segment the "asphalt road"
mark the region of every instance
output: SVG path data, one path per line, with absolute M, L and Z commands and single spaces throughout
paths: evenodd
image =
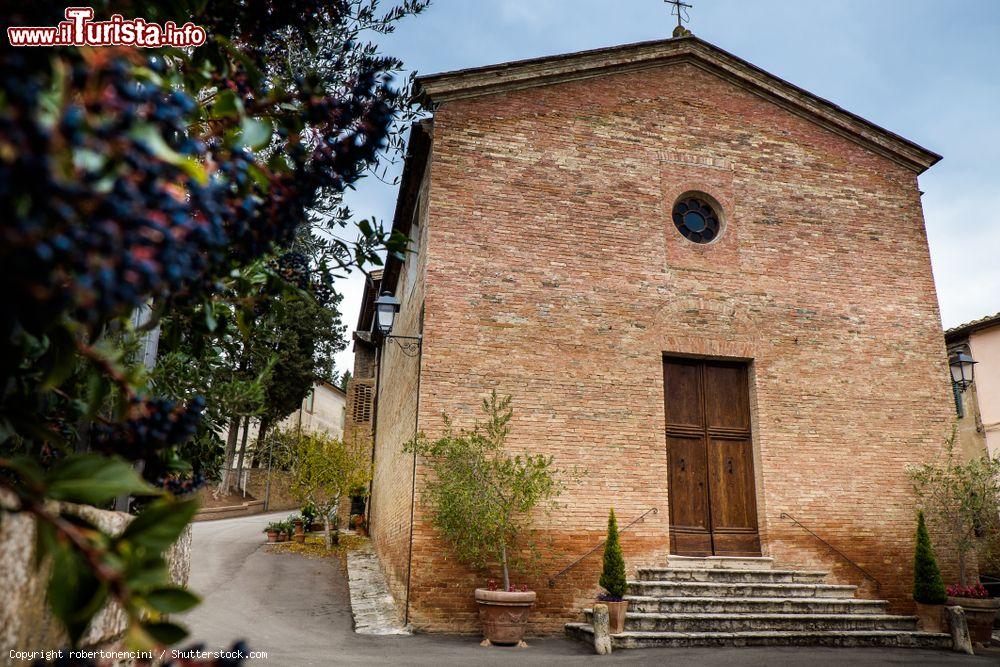
M 183 646 L 203 642 L 205 650 L 223 650 L 242 638 L 251 650 L 266 652 L 268 658 L 251 660 L 245 664 L 283 667 L 318 665 L 493 665 L 497 664 L 576 665 L 580 663 L 731 666 L 818 666 L 933 665 L 1000 665 L 999 657 L 970 657 L 946 652 L 897 649 L 722 648 L 621 651 L 600 658 L 583 644 L 559 638 L 529 640 L 529 649 L 482 648 L 476 638 L 429 635 L 385 637 L 354 635 L 346 575 L 336 559 L 320 560 L 289 553 L 277 554 L 264 549 L 263 526 L 283 514 L 195 523 L 190 588 L 204 598 L 201 605 L 179 619 L 192 630 L 192 639 Z

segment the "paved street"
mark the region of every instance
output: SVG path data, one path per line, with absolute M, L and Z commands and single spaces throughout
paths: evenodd
M 597 657 L 586 646 L 559 638 L 529 641 L 530 649 L 481 648 L 475 638 L 420 635 L 398 637 L 361 636 L 353 633 L 347 579 L 336 559 L 320 560 L 289 553 L 277 554 L 264 549 L 262 529 L 271 519 L 282 518 L 288 513 L 195 523 L 190 587 L 205 598 L 203 604 L 180 619 L 192 629 L 193 639 L 211 650 L 227 648 L 237 639 L 244 639 L 253 651 L 267 651 L 268 659 L 250 663 L 292 667 L 303 665 L 440 665 L 497 664 L 577 665 L 582 661 L 604 664 L 748 665 L 760 666 L 825 665 L 998 665 L 1000 658 L 973 658 L 945 652 L 875 649 L 754 648 L 748 649 L 664 649 L 618 652 L 608 657 Z

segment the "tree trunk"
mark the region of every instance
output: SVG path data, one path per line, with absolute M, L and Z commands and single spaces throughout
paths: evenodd
M 237 484 L 238 484 L 242 474 L 248 436 L 250 417 L 246 416 L 243 422 L 243 429 L 242 440 L 236 467 L 236 474 Z
M 506 550 L 506 546 L 504 544 L 501 551 L 501 561 L 503 573 L 503 590 L 507 592 L 510 588 L 510 583 L 508 567 Z
M 255 447 L 259 452 L 263 447 L 266 434 L 270 427 L 271 423 L 269 418 L 265 417 L 261 417 L 259 424 L 259 430 Z
M 330 507 L 326 505 L 324 515 L 324 542 L 326 550 L 331 550 L 333 546 L 333 543 L 331 531 L 331 515 L 336 516 L 339 509 L 339 496 Z
M 230 423 L 224 456 L 223 464 L 220 483 L 213 495 L 217 498 L 228 492 L 231 484 L 231 470 L 236 447 L 237 440 L 239 435 L 240 417 L 236 416 Z

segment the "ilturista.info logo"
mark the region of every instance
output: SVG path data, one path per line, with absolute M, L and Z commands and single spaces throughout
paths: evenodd
M 31 26 L 7 27 L 7 34 L 10 45 L 18 47 L 73 46 L 129 46 L 145 48 L 201 46 L 206 41 L 207 35 L 205 29 L 190 22 L 179 26 L 173 21 L 157 24 L 141 18 L 127 19 L 117 13 L 105 21 L 94 21 L 94 9 L 90 7 L 67 7 L 64 12 L 65 20 L 54 26 Z

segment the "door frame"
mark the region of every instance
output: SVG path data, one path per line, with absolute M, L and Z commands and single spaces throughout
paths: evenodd
M 729 356 L 670 351 L 663 351 L 660 356 L 661 373 L 659 373 L 661 402 L 662 427 L 660 431 L 663 444 L 665 466 L 668 473 L 665 481 L 667 489 L 668 509 L 666 515 L 668 550 L 672 549 L 671 534 L 672 520 L 670 508 L 673 498 L 670 486 L 669 468 L 670 464 L 669 453 L 666 443 L 666 389 L 662 369 L 664 363 L 670 359 L 741 364 L 745 366 L 749 416 L 749 428 L 754 487 L 753 499 L 756 516 L 758 538 L 761 557 L 769 554 L 768 541 L 765 537 L 768 532 L 766 516 L 763 472 L 758 415 L 756 361 L 754 357 L 742 356 Z

